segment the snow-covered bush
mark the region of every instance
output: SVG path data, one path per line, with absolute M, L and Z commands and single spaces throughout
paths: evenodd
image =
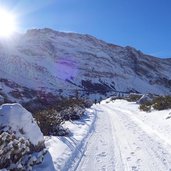
M 135 102 L 138 104 L 142 104 L 151 103 L 154 99 L 158 97 L 157 95 L 152 94 L 148 93 L 150 94 L 144 94 L 140 99 Z
M 147 102 L 142 104 L 139 106 L 139 109 L 146 112 L 150 112 L 151 111 L 151 107 L 152 103 L 151 102 Z
M 8 170 L 17 170 L 21 171 L 26 170 L 31 170 L 31 168 L 35 165 L 40 164 L 43 160 L 45 153 L 46 155 L 46 150 L 42 150 L 39 152 L 32 154 L 33 152 L 30 147 L 30 143 L 27 139 L 23 138 L 16 137 L 16 134 L 13 132 L 14 133 L 6 131 L 5 131 L 0 134 L 0 169 L 4 169 L 5 168 Z
M 63 120 L 76 120 L 80 119 L 83 114 L 84 114 L 85 110 L 85 108 L 83 107 L 77 106 L 74 106 L 70 107 L 60 112 L 62 117 L 65 119 Z
M 89 108 L 93 104 L 92 101 L 86 100 L 87 99 L 75 98 L 69 98 L 67 99 L 63 99 L 58 105 L 59 107 L 57 109 L 60 113 L 63 119 L 66 120 L 77 120 L 81 118 L 85 111 L 85 108 Z
M 124 99 L 124 97 L 114 96 L 113 96 L 109 99 L 112 101 L 114 101 L 118 99 Z M 107 103 L 109 103 L 108 101 Z
M 34 117 L 35 117 L 40 128 L 44 135 L 51 135 L 64 136 L 69 134 L 69 130 L 62 127 L 62 124 L 67 120 L 73 120 L 80 119 L 84 112 L 86 107 L 90 107 L 92 104 L 92 102 L 90 101 L 78 98 L 61 98 L 56 104 L 48 107 L 48 108 L 34 112 Z
M 153 108 L 157 110 L 160 110 L 171 109 L 171 96 L 162 96 L 155 98 L 153 101 Z
M 58 112 L 54 109 L 50 109 L 41 111 L 35 113 L 34 117 L 35 117 L 40 128 L 44 135 L 66 135 L 68 134 L 68 130 L 64 129 L 62 126 L 63 122 L 64 124 L 64 119 L 59 112 Z
M 139 100 L 142 96 L 142 94 L 130 93 L 126 98 L 127 101 L 131 102 L 135 102 Z
M 148 99 L 143 101 L 143 103 L 140 103 L 140 110 L 146 111 L 150 111 L 152 108 L 156 110 L 160 110 L 171 109 L 171 96 L 159 96 L 157 97 L 156 97 L 152 99 Z
M 36 165 L 41 163 L 43 159 L 46 152 L 45 148 L 43 135 L 40 130 L 40 129 L 34 120 L 30 112 L 29 112 L 25 109 L 19 104 L 5 104 L 1 106 L 0 107 L 0 169 L 15 170 L 21 171 L 26 170 L 32 170 L 32 166 Z
M 73 107 L 78 106 L 84 108 L 92 107 L 91 106 L 93 103 L 92 102 L 85 99 L 77 98 L 62 98 L 64 99 L 60 100 L 56 106 L 56 108 L 59 112 L 60 111 L 64 110 L 70 107 Z

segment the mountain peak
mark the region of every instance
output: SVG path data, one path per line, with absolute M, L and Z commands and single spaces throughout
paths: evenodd
M 85 96 L 93 99 L 96 97 L 106 97 L 120 92 L 125 93 L 133 92 L 163 94 L 170 94 L 171 80 L 171 63 L 170 59 L 166 60 L 152 57 L 144 54 L 131 46 L 123 47 L 107 43 L 90 35 L 84 34 L 70 33 L 55 31 L 48 28 L 43 29 L 34 29 L 28 30 L 26 34 L 17 40 L 14 44 L 8 42 L 8 46 L 1 46 L 0 57 L 0 84 L 2 88 L 0 92 L 5 98 L 17 102 L 21 100 L 27 101 L 34 98 L 41 98 L 46 95 L 46 99 L 50 98 L 51 100 L 58 96 L 71 96 L 79 92 L 80 96 Z

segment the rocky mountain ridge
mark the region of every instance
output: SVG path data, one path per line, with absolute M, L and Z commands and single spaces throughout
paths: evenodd
M 119 92 L 127 93 L 132 92 L 164 94 L 171 94 L 171 59 L 161 59 L 147 55 L 129 46 L 123 47 L 107 43 L 92 36 L 84 34 L 60 32 L 45 28 L 47 29 L 35 29 L 27 31 L 25 34 L 19 34 L 8 40 L 0 40 L 0 94 L 5 100 L 17 102 L 28 101 L 38 97 L 45 100 L 60 96 L 74 96 L 76 95 L 85 96 L 93 99 L 112 95 Z

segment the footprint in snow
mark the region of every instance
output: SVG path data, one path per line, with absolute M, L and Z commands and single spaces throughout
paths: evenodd
M 127 161 L 131 161 L 131 157 L 127 157 Z
M 141 159 L 137 159 L 137 161 L 135 162 L 140 163 L 141 161 Z
M 132 166 L 132 171 L 138 171 L 138 168 L 136 166 Z
M 140 150 L 141 148 L 140 147 L 136 147 L 136 150 Z
M 101 160 L 98 158 L 96 158 L 96 161 L 99 163 Z
M 97 156 L 105 157 L 106 155 L 106 153 L 104 152 L 101 153 Z
M 131 151 L 131 155 L 134 155 L 136 153 L 132 152 Z
M 164 155 L 168 154 L 166 152 L 162 151 L 162 154 Z

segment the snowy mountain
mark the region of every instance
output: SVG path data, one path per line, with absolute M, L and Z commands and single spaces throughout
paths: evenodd
M 78 94 L 95 98 L 95 95 L 111 95 L 118 92 L 134 92 L 164 94 L 171 94 L 171 59 L 161 59 L 147 55 L 131 47 L 123 47 L 107 43 L 92 36 L 74 33 L 68 33 L 60 32 L 49 29 L 33 29 L 24 34 L 17 34 L 12 38 L 7 40 L 3 39 L 0 40 L 0 95 L 6 99 L 4 100 L 19 101 L 27 101 L 36 97 L 40 97 L 46 99 L 54 99 L 55 96 L 61 96 L 78 95 Z

